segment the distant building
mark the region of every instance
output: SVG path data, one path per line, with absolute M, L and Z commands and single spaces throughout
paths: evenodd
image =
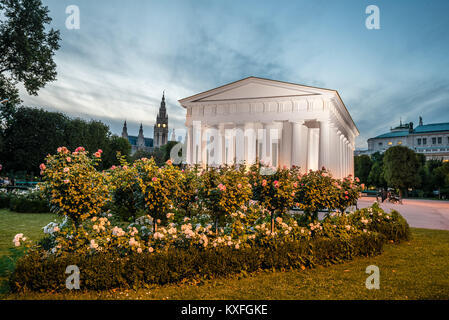
M 122 132 L 122 137 L 126 139 L 130 142 L 131 146 L 131 154 L 133 154 L 138 150 L 142 150 L 146 151 L 151 152 L 153 148 L 153 139 L 151 138 L 145 138 L 143 132 L 143 127 L 141 123 L 138 136 L 132 136 L 128 135 L 127 129 L 127 125 L 126 121 L 125 121 Z
M 143 127 L 141 123 L 138 136 L 128 135 L 127 126 L 126 120 L 124 124 L 122 132 L 122 137 L 126 139 L 130 142 L 132 148 L 131 153 L 132 154 L 139 150 L 143 150 L 145 151 L 152 152 L 155 147 L 160 147 L 168 143 L 168 116 L 166 110 L 165 98 L 165 94 L 163 94 L 159 110 L 154 127 L 154 138 L 144 138 Z M 174 135 L 174 129 L 173 132 Z
M 401 120 L 399 127 L 390 128 L 390 132 L 368 139 L 368 151 L 359 151 L 359 154 L 371 154 L 377 152 L 384 152 L 390 147 L 399 145 L 406 146 L 418 153 L 424 154 L 427 159 L 437 159 L 449 161 L 449 123 L 437 123 L 424 125 L 423 122 L 422 117 L 419 117 L 419 124 L 415 129 L 412 121 L 411 123 L 403 124 Z
M 162 99 L 161 103 L 154 128 L 154 147 L 160 147 L 168 143 L 168 116 L 166 110 L 165 99 L 165 95 L 164 93 Z

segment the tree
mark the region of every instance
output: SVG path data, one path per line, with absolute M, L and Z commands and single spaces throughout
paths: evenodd
M 418 172 L 419 172 L 420 164 L 415 152 L 407 147 L 401 146 L 395 146 L 388 149 L 385 153 L 383 161 L 384 163 L 384 177 L 389 186 L 399 189 L 400 195 L 402 197 L 402 191 L 412 187 L 415 187 L 419 185 L 421 181 Z
M 4 131 L 3 144 L 0 155 L 0 160 L 4 167 L 8 171 L 24 171 L 38 173 L 40 164 L 47 154 L 55 152 L 57 148 L 64 145 L 64 130 L 69 119 L 61 113 L 49 112 L 40 109 L 21 107 L 14 112 L 9 125 Z
M 56 80 L 56 65 L 53 59 L 55 51 L 59 49 L 60 34 L 58 30 L 51 29 L 47 30 L 47 26 L 51 23 L 52 19 L 48 15 L 49 12 L 48 7 L 42 5 L 41 0 L 0 0 L 0 12 L 5 18 L 0 21 L 0 52 L 2 53 L 0 59 L 0 72 L 2 87 L 4 86 L 11 96 L 4 96 L 16 102 L 18 98 L 17 84 L 22 83 L 29 94 L 36 95 L 39 89 L 45 86 L 45 83 Z
M 354 163 L 355 171 L 354 169 L 355 176 L 359 178 L 361 183 L 367 184 L 369 175 L 371 170 L 372 164 L 371 158 L 367 155 L 361 155 L 359 156 L 355 156 L 354 159 Z
M 371 156 L 372 165 L 368 177 L 368 182 L 367 180 L 368 185 L 378 187 L 386 187 L 386 182 L 383 176 L 383 160 L 384 154 L 379 152 L 374 152 Z
M 374 163 L 371 168 L 368 178 L 368 185 L 379 187 L 386 187 L 386 182 L 383 175 L 383 162 L 374 162 Z
M 102 168 L 106 169 L 111 167 L 113 165 L 119 165 L 120 161 L 117 157 L 117 152 L 124 156 L 127 161 L 129 161 L 129 157 L 131 150 L 131 146 L 128 140 L 123 138 L 116 135 L 112 135 L 109 139 L 107 147 L 105 147 L 102 157 Z
M 434 169 L 432 173 L 432 185 L 434 189 L 438 189 L 439 193 L 439 197 L 441 198 L 441 190 L 442 188 L 446 189 L 449 188 L 449 162 L 445 162 L 440 165 Z
M 100 165 L 100 169 L 105 169 L 119 163 L 117 152 L 121 153 L 125 158 L 129 157 L 131 146 L 127 140 L 112 135 L 108 126 L 98 121 L 87 121 L 80 119 L 71 119 L 61 113 L 50 112 L 40 109 L 25 107 L 19 107 L 12 113 L 8 125 L 2 134 L 0 153 L 0 162 L 7 172 L 16 171 L 39 172 L 39 164 L 43 162 L 46 155 L 54 153 L 58 147 L 64 146 L 72 151 L 81 146 L 91 153 L 95 153 L 99 149 L 103 150 L 103 160 Z

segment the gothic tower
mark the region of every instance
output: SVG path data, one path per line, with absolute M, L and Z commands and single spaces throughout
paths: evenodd
M 122 132 L 122 138 L 126 139 L 127 141 L 128 139 L 127 125 L 126 120 L 125 120 Z
M 155 147 L 160 147 L 168 143 L 168 116 L 166 110 L 165 97 L 165 93 L 163 93 L 163 95 L 156 121 L 156 123 L 154 127 L 154 141 L 153 143 Z
M 143 128 L 142 124 L 140 125 L 139 134 L 137 140 L 137 148 L 139 149 L 143 149 L 145 146 L 145 141 L 143 133 Z

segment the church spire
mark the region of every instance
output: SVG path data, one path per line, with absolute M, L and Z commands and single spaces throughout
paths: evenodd
M 124 125 L 122 131 L 122 138 L 128 139 L 127 124 L 127 123 L 125 119 Z
M 145 146 L 145 141 L 143 131 L 143 126 L 141 122 L 140 126 L 139 133 L 137 140 L 137 145 L 138 149 L 144 148 Z
M 142 136 L 143 138 L 143 126 L 141 122 L 139 132 L 139 136 Z

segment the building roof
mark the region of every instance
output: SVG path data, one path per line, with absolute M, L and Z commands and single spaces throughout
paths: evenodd
M 383 134 L 370 139 L 392 138 L 397 137 L 405 137 L 411 134 L 433 133 L 444 132 L 449 132 L 449 123 L 438 123 L 434 124 L 429 124 L 417 126 L 411 133 L 409 130 L 393 131 Z
M 425 133 L 434 132 L 449 131 L 449 123 L 436 123 L 434 124 L 429 124 L 417 126 L 414 131 L 414 133 Z
M 385 138 L 401 137 L 405 137 L 410 134 L 408 130 L 406 131 L 399 131 L 389 132 L 375 137 L 372 139 Z

